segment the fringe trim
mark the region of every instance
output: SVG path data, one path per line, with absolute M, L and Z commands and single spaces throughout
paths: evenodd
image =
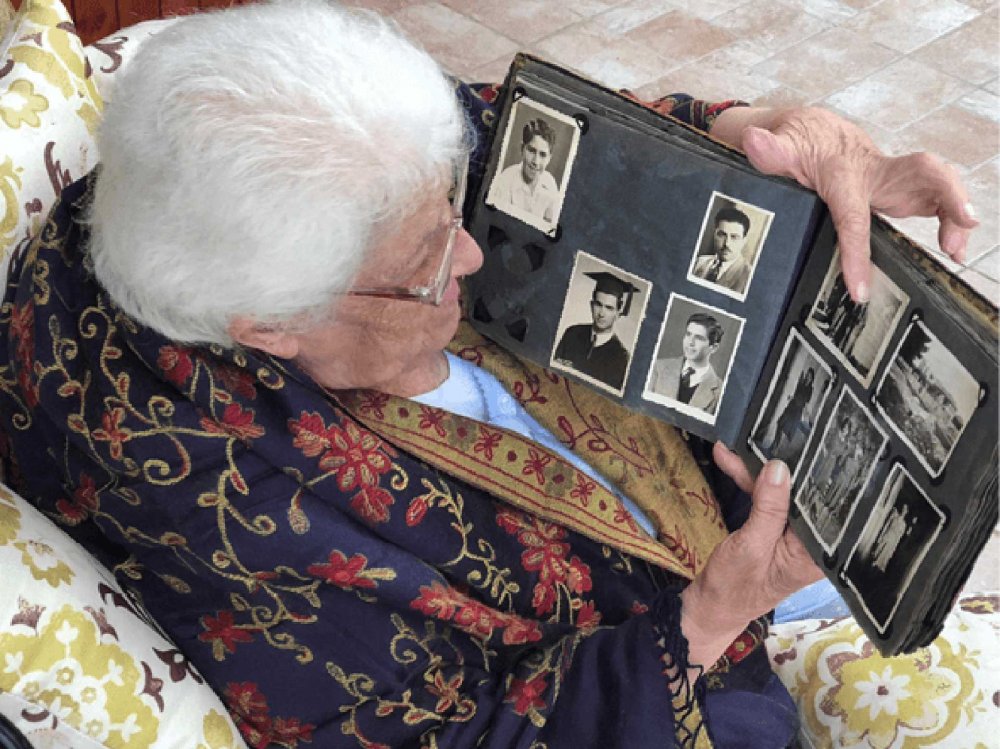
M 705 680 L 700 677 L 705 672 L 701 666 L 689 664 L 688 642 L 681 632 L 681 598 L 664 590 L 653 610 L 654 629 L 657 645 L 662 651 L 660 657 L 670 693 L 674 714 L 675 737 L 673 746 L 679 749 L 709 749 L 712 745 L 707 728 L 702 718 L 701 707 L 705 701 L 707 689 Z M 695 669 L 699 675 L 692 684 L 688 677 L 688 669 Z

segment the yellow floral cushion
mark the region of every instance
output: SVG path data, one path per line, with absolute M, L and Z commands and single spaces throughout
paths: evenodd
M 220 701 L 178 650 L 146 623 L 142 610 L 122 592 L 111 575 L 61 530 L 0 483 L 0 570 L 4 571 L 0 601 L 0 710 L 37 746 L 97 748 L 245 749 L 245 744 Z
M 1000 597 L 993 595 L 964 597 L 948 619 L 940 636 L 931 645 L 906 656 L 882 657 L 852 619 L 797 621 L 773 626 L 767 645 L 773 666 L 796 700 L 802 722 L 802 744 L 817 749 L 987 749 L 1000 745 Z
M 8 46 L 0 52 L 0 272 L 4 278 L 13 247 L 36 231 L 62 188 L 87 172 L 96 163 L 97 155 L 93 137 L 102 107 L 102 101 L 90 76 L 82 44 L 63 5 L 57 0 L 24 0 L 21 10 L 13 20 L 7 36 Z

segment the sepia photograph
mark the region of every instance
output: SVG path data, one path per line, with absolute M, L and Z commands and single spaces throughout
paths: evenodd
M 650 294 L 651 283 L 581 251 L 576 254 L 550 361 L 550 368 L 570 372 L 619 396 L 623 393 L 635 346 Z
M 714 424 L 743 328 L 743 319 L 678 294 L 671 294 L 643 394 L 644 399 L 664 405 L 708 423 Z
M 878 630 L 884 634 L 923 559 L 943 528 L 946 519 L 944 514 L 923 492 L 902 465 L 897 463 L 890 473 L 875 505 L 845 565 L 843 574 L 848 585 L 856 594 Z
M 909 297 L 883 272 L 875 265 L 872 269 L 869 301 L 865 304 L 854 302 L 848 294 L 841 270 L 840 254 L 837 249 L 806 325 L 866 389 L 871 385 L 882 358 L 897 327 L 907 308 Z
M 764 462 L 773 459 L 781 459 L 789 468 L 793 483 L 797 480 L 803 457 L 814 436 L 818 417 L 822 410 L 833 381 L 832 373 L 828 365 L 816 354 L 798 331 L 793 328 L 789 333 L 776 370 L 769 385 L 764 404 L 751 433 L 751 450 Z
M 768 211 L 713 190 L 704 218 L 688 274 L 690 281 L 743 301 L 745 298 L 774 214 Z
M 914 321 L 904 335 L 877 389 L 876 404 L 879 411 L 932 477 L 938 476 L 946 465 L 979 401 L 980 385 L 962 364 L 934 335 L 921 321 Z
M 888 438 L 864 406 L 848 388 L 844 387 L 833 411 L 826 424 L 821 441 L 806 475 L 795 498 L 795 503 L 807 523 L 827 553 L 831 553 L 838 545 L 858 502 L 863 495 Z
M 485 203 L 528 224 L 551 236 L 555 233 L 576 154 L 580 135 L 579 127 L 573 118 L 523 96 L 513 104 L 502 144 L 498 171 L 492 180 Z

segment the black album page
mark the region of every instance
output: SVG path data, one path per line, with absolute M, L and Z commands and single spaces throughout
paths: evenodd
M 793 473 L 792 524 L 821 567 L 840 590 L 860 625 L 884 654 L 908 651 L 932 641 L 997 521 L 997 308 L 959 281 L 923 251 L 876 217 L 872 223 L 873 273 L 867 305 L 852 301 L 843 282 L 835 233 L 827 220 L 807 261 L 750 407 L 752 416 L 741 433 L 738 448 L 759 467 L 766 459 L 785 459 Z
M 633 409 L 668 421 L 704 438 L 735 442 L 806 249 L 812 242 L 824 208 L 816 195 L 787 179 L 762 176 L 750 168 L 744 157 L 686 126 L 568 72 L 528 56 L 519 55 L 506 82 L 486 172 L 470 210 L 468 228 L 485 252 L 484 269 L 467 280 L 468 315 L 475 328 L 520 356 L 595 389 Z

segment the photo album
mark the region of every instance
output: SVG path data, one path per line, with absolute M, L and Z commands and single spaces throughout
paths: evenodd
M 786 461 L 792 474 L 791 525 L 848 603 L 857 620 L 883 655 L 911 651 L 932 641 L 998 520 L 998 310 L 878 217 L 873 217 L 871 251 L 874 268 L 869 302 L 856 304 L 845 290 L 833 221 L 819 196 L 788 179 L 759 174 L 742 154 L 685 125 L 550 63 L 522 53 L 515 59 L 501 94 L 484 176 L 467 208 L 467 226 L 484 251 L 485 272 L 467 278 L 468 316 L 474 328 L 522 357 L 601 392 L 626 406 L 709 440 L 721 440 L 741 454 L 753 470 L 774 457 Z

